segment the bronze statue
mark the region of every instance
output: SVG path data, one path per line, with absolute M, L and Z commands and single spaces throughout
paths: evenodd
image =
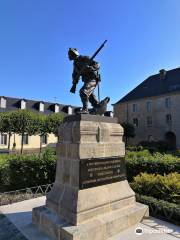
M 94 94 L 94 90 L 101 80 L 100 73 L 99 75 L 100 64 L 94 60 L 95 57 L 104 46 L 107 40 L 106 40 L 94 54 L 90 59 L 88 56 L 85 56 L 79 55 L 78 50 L 75 48 L 69 48 L 68 54 L 69 60 L 73 60 L 74 61 L 73 66 L 73 74 L 72 72 L 73 85 L 71 89 L 70 90 L 71 94 L 76 92 L 76 86 L 79 81 L 80 77 L 81 77 L 84 84 L 82 88 L 80 90 L 80 95 L 83 106 L 82 111 L 81 109 L 80 113 L 100 114 L 101 115 L 105 113 L 107 106 L 108 101 L 109 102 L 110 98 L 106 97 L 103 101 L 98 100 Z M 89 110 L 88 109 L 88 102 L 90 102 L 93 108 Z

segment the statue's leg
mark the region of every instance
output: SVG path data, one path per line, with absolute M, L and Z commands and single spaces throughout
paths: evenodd
M 86 90 L 88 97 L 89 102 L 91 103 L 92 107 L 95 107 L 93 108 L 97 107 L 98 103 L 99 103 L 95 95 L 94 94 L 94 89 L 96 88 L 97 84 L 96 80 L 92 79 L 94 80 L 89 81 L 86 85 Z
M 85 82 L 83 86 L 80 90 L 80 95 L 83 106 L 83 111 L 88 112 L 88 101 L 90 101 L 90 103 L 91 103 L 93 107 L 97 106 L 98 102 L 99 103 L 94 94 L 93 93 L 94 90 L 96 86 L 96 80 L 90 80 L 92 81 Z
M 94 108 L 96 108 L 98 106 L 99 102 L 96 97 L 94 93 L 92 92 L 90 96 L 89 97 L 89 101 Z
M 87 113 L 88 113 L 88 100 L 89 98 L 86 92 L 86 84 L 84 84 L 82 88 L 80 89 L 80 93 L 79 91 L 80 96 L 83 106 L 82 112 Z

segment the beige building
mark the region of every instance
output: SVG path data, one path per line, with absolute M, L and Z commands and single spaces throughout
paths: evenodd
M 36 101 L 32 100 L 22 99 L 8 97 L 0 96 L 0 112 L 5 112 L 14 111 L 20 109 L 27 109 L 36 113 L 39 113 L 47 115 L 49 114 L 61 112 L 65 114 L 65 115 L 72 114 L 77 109 L 73 107 L 68 105 L 64 105 L 57 103 L 53 103 L 41 101 Z M 39 149 L 40 145 L 40 140 L 42 143 L 42 147 L 51 146 L 55 146 L 57 142 L 57 137 L 53 134 L 48 134 L 47 136 L 41 137 L 37 135 L 35 136 L 31 136 L 25 135 L 23 139 L 24 146 L 24 150 L 28 150 L 28 151 L 32 150 L 34 151 Z M 13 134 L 11 138 L 10 145 L 10 150 L 14 149 L 13 148 L 13 144 L 15 143 L 15 150 L 20 150 L 22 137 L 20 135 L 14 134 Z M 4 152 L 8 147 L 8 135 L 5 133 L 0 133 L 0 151 Z
M 113 104 L 114 108 L 114 116 L 118 118 L 120 123 L 125 122 L 129 122 L 135 126 L 136 137 L 129 139 L 129 144 L 137 144 L 142 141 L 165 141 L 173 148 L 175 147 L 180 148 L 180 68 L 179 68 L 168 71 L 163 70 L 165 69 L 160 70 L 158 74 L 151 76 L 144 81 L 129 93 L 117 102 L 118 103 Z

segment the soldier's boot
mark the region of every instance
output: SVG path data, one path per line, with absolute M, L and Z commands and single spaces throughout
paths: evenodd
M 83 102 L 83 107 L 81 111 L 79 112 L 82 114 L 88 114 L 89 113 L 88 108 L 88 101 L 84 100 L 83 100 L 82 104 Z

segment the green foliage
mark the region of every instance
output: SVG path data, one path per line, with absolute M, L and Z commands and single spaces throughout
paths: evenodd
M 47 116 L 45 115 L 38 114 L 37 117 L 38 132 L 39 135 L 42 136 L 47 134 L 48 132 L 47 120 Z
M 12 112 L 4 112 L 0 113 L 0 132 L 6 133 L 10 133 L 9 132 L 11 133 L 14 132 L 13 116 Z
M 164 219 L 165 220 L 169 221 L 178 225 L 180 225 L 180 209 L 179 205 L 162 200 L 159 200 L 153 197 L 137 194 L 136 195 L 136 199 L 137 201 L 147 205 L 149 206 L 150 214 L 152 216 Z
M 131 138 L 135 137 L 135 130 L 134 125 L 126 122 L 122 122 L 124 123 L 121 123 L 121 125 L 124 129 L 124 136 L 128 137 L 128 138 L 132 137 Z
M 38 130 L 37 123 L 37 115 L 34 113 L 27 110 L 20 110 L 12 112 L 13 116 L 13 124 L 15 129 L 15 133 L 22 135 L 22 134 L 27 133 L 29 135 L 34 135 L 37 131 Z
M 47 117 L 48 116 L 44 115 L 39 114 L 38 116 L 37 114 L 37 118 L 38 134 L 40 135 L 40 154 L 42 150 L 42 139 L 41 137 L 47 135 L 48 131 L 47 118 Z
M 138 144 L 140 145 L 144 148 L 145 148 L 152 152 L 158 151 L 161 152 L 166 152 L 166 151 L 171 149 L 169 149 L 169 145 L 166 141 L 162 141 L 163 140 L 159 141 L 142 141 Z
M 165 174 L 164 176 L 160 175 L 141 173 L 140 175 L 136 176 L 131 184 L 131 186 L 135 192 L 144 195 L 150 196 L 170 202 L 178 204 L 180 204 L 180 174 L 176 173 L 171 173 L 167 175 Z
M 17 110 L 19 111 L 14 111 L 10 112 L 0 113 L 0 132 L 9 133 L 9 139 L 10 141 L 11 134 L 14 133 L 18 134 L 22 136 L 21 147 L 21 154 L 23 151 L 23 136 L 26 134 L 31 135 L 29 136 L 34 135 L 39 134 L 37 135 L 43 136 L 49 133 L 53 133 L 57 136 L 58 132 L 58 128 L 62 122 L 64 117 L 65 116 L 61 113 L 55 113 L 47 116 L 43 114 L 36 114 L 30 111 L 26 110 Z M 42 144 L 40 141 L 40 151 L 41 153 Z M 7 147 L 10 147 L 10 142 L 9 140 L 9 146 Z
M 136 146 L 132 145 L 133 146 L 129 145 L 127 147 L 126 145 L 126 150 L 129 151 L 143 151 L 144 149 L 145 148 L 140 145 Z
M 34 134 L 38 133 L 38 119 L 37 114 L 34 113 L 30 111 L 26 110 L 20 110 L 12 112 L 12 123 L 14 127 L 14 132 L 21 135 L 22 136 L 21 147 L 21 154 L 23 151 L 23 140 L 24 134 L 27 134 L 31 136 L 32 135 L 36 135 Z
M 127 176 L 129 181 L 132 181 L 133 177 L 141 173 L 142 172 L 159 174 L 164 175 L 165 173 L 167 174 L 173 172 L 180 172 L 180 157 L 170 154 L 163 154 L 156 152 L 158 153 L 150 154 L 149 150 L 144 150 L 142 151 L 127 151 L 126 154 L 126 162 Z
M 56 156 L 53 150 L 47 149 L 43 154 L 39 155 L 0 155 L 0 186 L 1 186 L 0 190 L 3 191 L 15 190 L 34 186 L 46 184 L 54 182 L 55 171 L 56 163 Z
M 135 130 L 134 125 L 127 122 L 123 122 L 122 124 L 121 122 L 121 126 L 125 129 L 124 130 L 125 144 L 127 145 L 129 137 L 130 138 L 136 137 L 135 136 Z
M 13 113 L 11 112 L 3 112 L 1 113 L 0 114 L 0 132 L 4 133 L 8 133 L 9 138 L 8 143 L 8 149 L 10 149 L 10 142 L 12 134 L 15 130 L 13 120 Z
M 61 124 L 63 120 L 64 116 L 62 113 L 53 113 L 55 114 L 48 115 L 47 119 L 48 133 L 52 133 L 56 135 L 57 137 L 58 133 L 58 129 Z

